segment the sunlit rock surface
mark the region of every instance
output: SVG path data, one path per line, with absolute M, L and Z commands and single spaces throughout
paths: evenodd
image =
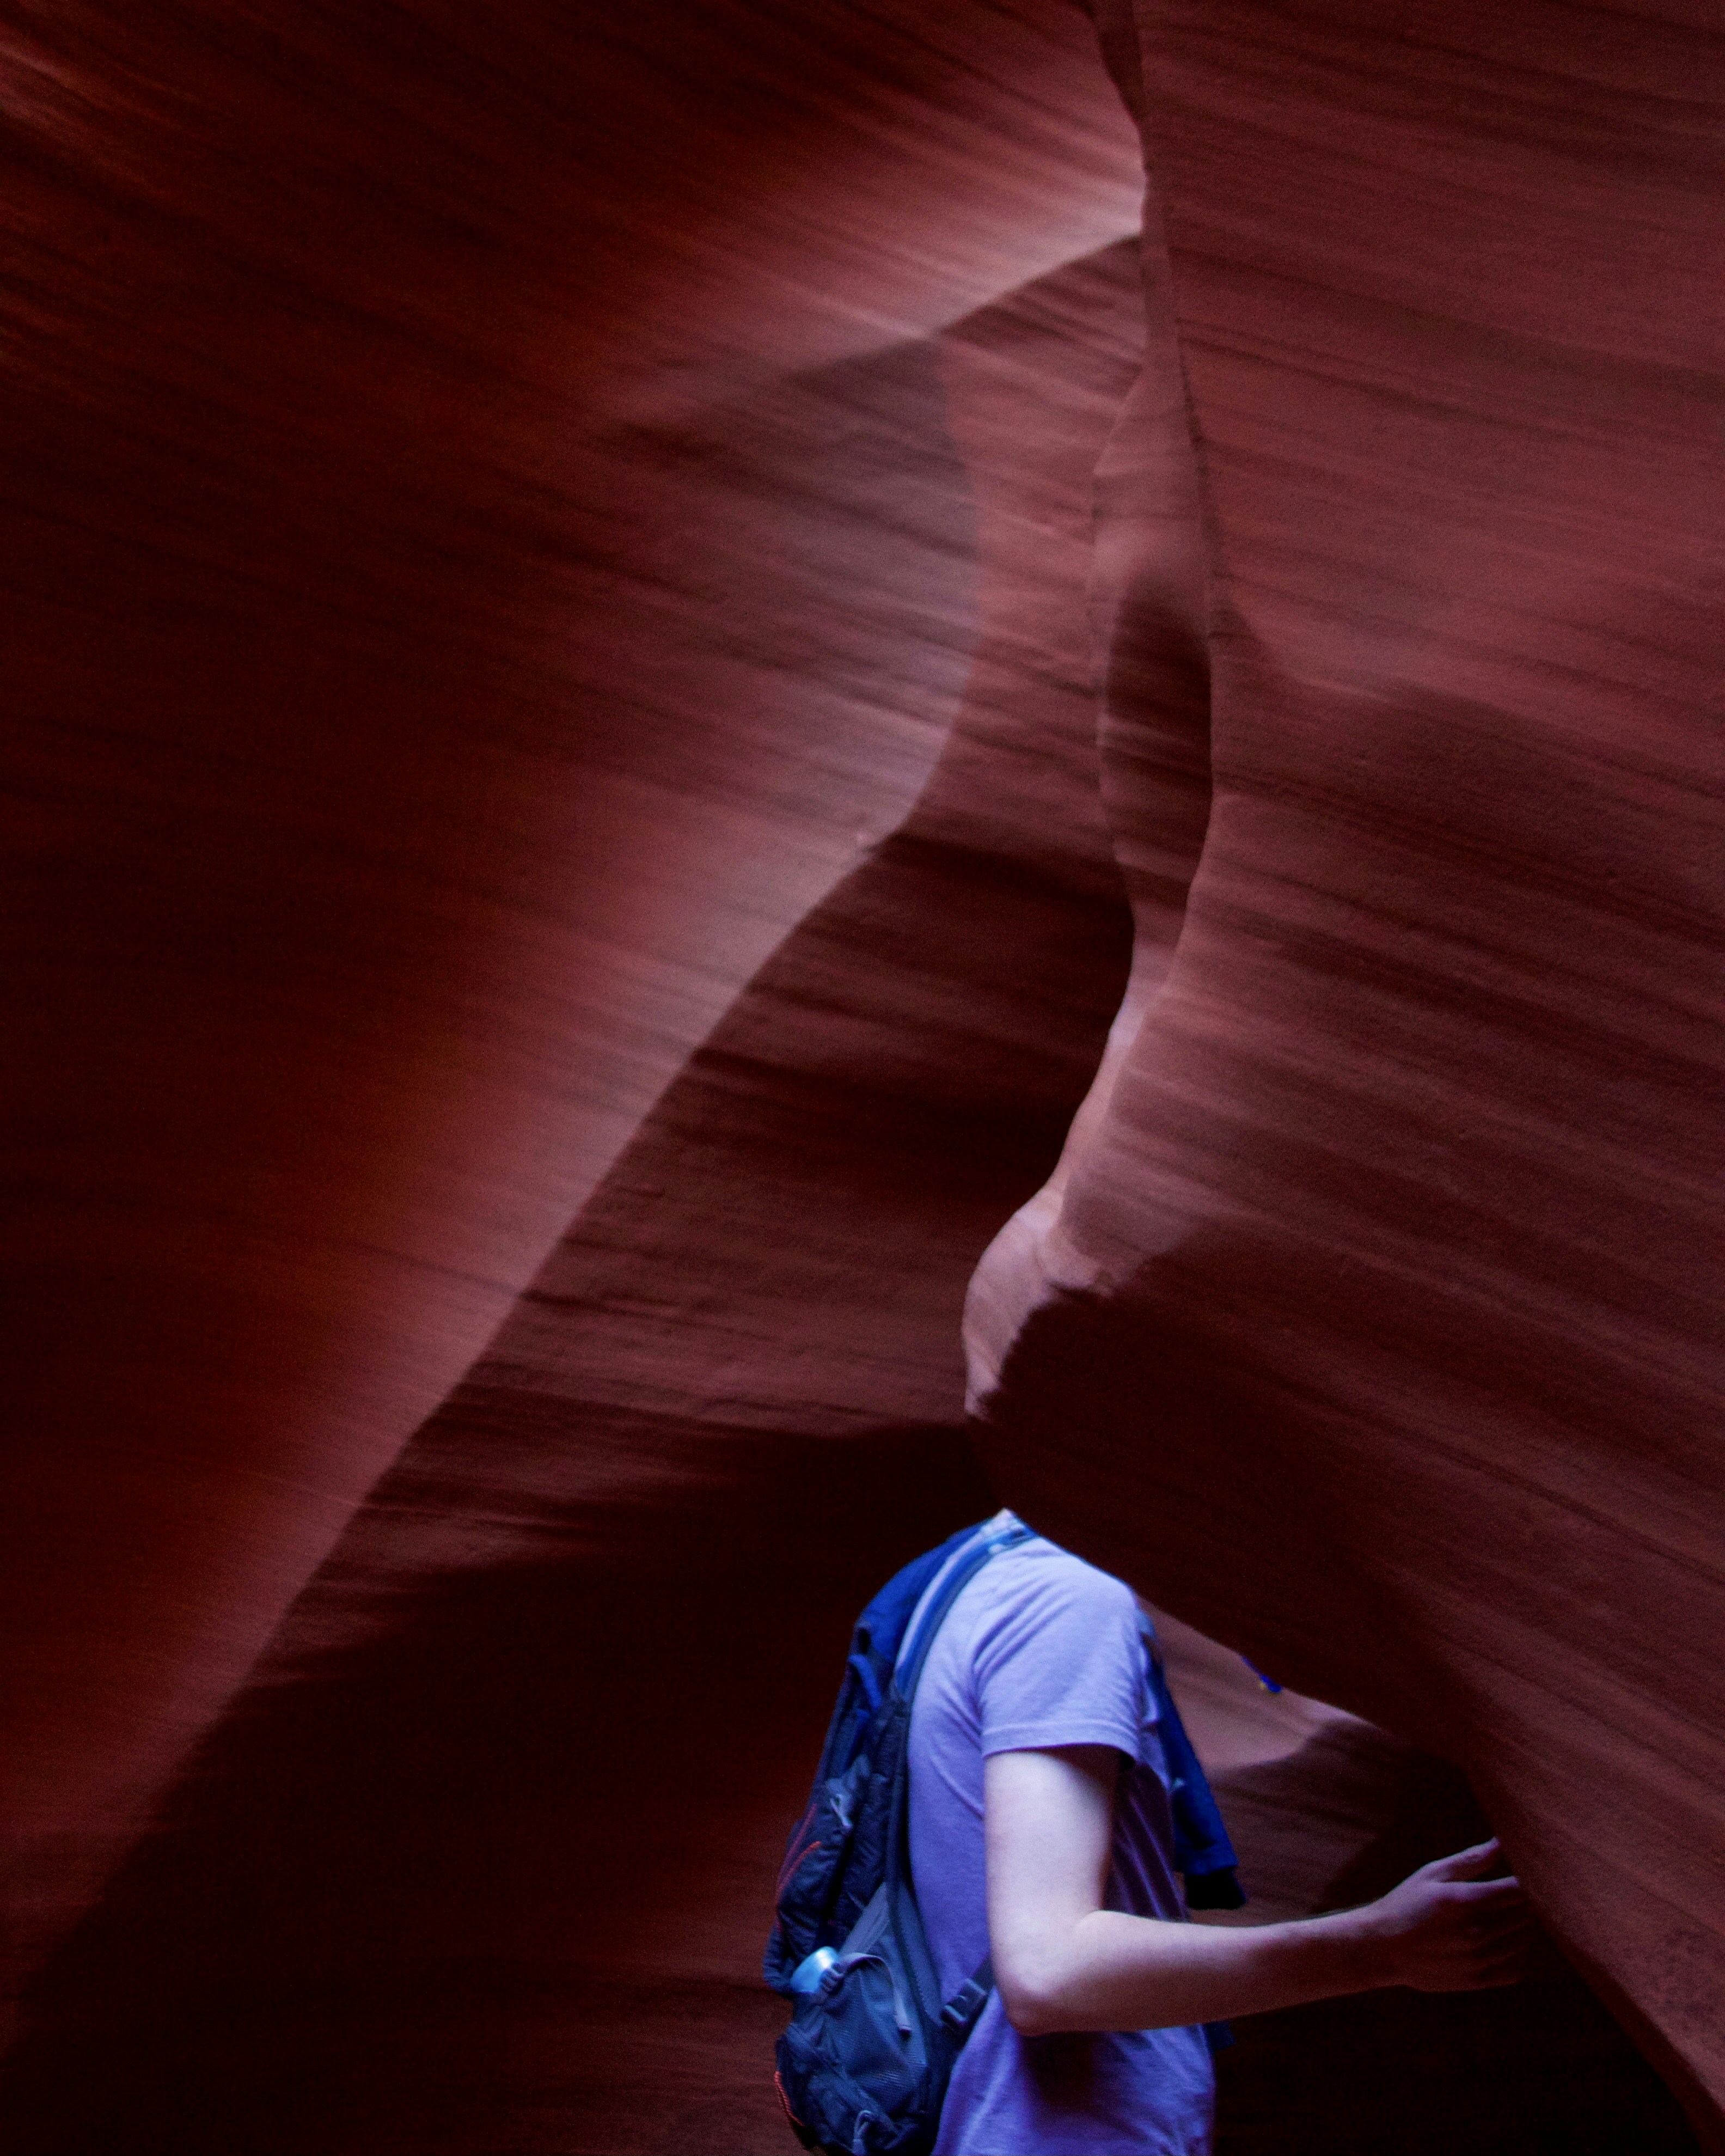
M 923 338 L 996 295 L 1133 229 L 1140 186 L 1131 131 L 1076 14 L 793 6 L 309 9 L 295 0 L 97 0 L 33 13 L 11 32 L 6 234 L 8 883 L 8 1368 L 19 1471 L 4 1505 L 8 1811 L 25 1946 L 63 1920 L 184 1747 L 227 1697 L 377 1476 L 480 1349 L 649 1106 L 785 932 L 904 817 L 939 755 L 975 646 L 971 502 Z
M 1078 18 L 832 8 L 453 18 L 78 9 L 29 33 L 15 219 L 21 507 L 8 536 L 27 758 L 17 906 L 27 1430 L 14 1583 L 19 1905 L 31 1980 L 0 2115 L 20 2151 L 747 2151 L 790 2144 L 767 2076 L 778 2008 L 753 1974 L 779 1845 L 811 1763 L 848 1620 L 886 1568 L 1000 1496 L 1337 1709 L 1263 1694 L 1229 1655 L 1169 1620 L 1176 1670 L 1266 1915 L 1334 1906 L 1479 1830 L 1464 1766 L 1559 1934 L 1707 2123 L 1717 2020 L 1715 1473 L 1693 1432 L 1707 1322 L 1693 1192 L 1708 1160 L 1700 923 L 1716 894 L 1697 717 L 1716 634 L 1697 596 L 1719 438 L 1697 429 L 1708 283 L 1698 34 L 1558 8 L 1510 42 L 1486 13 L 1164 9 L 1147 65 L 1154 174 L 1145 377 L 1131 134 Z M 1556 1953 L 1518 1994 L 1348 2002 L 1246 2024 L 1223 2073 L 1225 2150 L 1687 2148 L 1671 2100 Z M 978 1257 L 971 1306 L 990 1489 L 964 1442 L 960 1310 Z M 1101 755 L 1085 619 L 1098 456 Z M 1104 23 L 1115 74 L 1141 106 L 1137 26 Z M 150 1835 L 106 1869 L 192 1740 Z

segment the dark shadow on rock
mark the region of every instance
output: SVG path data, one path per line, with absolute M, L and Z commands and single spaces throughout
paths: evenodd
M 542 1555 L 429 1578 L 377 1611 L 368 1635 L 254 1688 L 203 1748 L 162 1822 L 38 1988 L 35 2041 L 17 2059 L 6 2107 L 8 2149 L 143 2155 L 566 2148 L 576 2118 L 586 2148 L 639 2148 L 731 2087 L 755 2136 L 706 2147 L 751 2148 L 773 2123 L 769 2036 L 783 2016 L 778 2000 L 720 1974 L 734 1936 L 765 1934 L 777 1840 L 808 1774 L 844 1645 L 844 1619 L 887 1570 L 990 1503 L 964 1449 L 947 1433 L 904 1430 L 826 1444 L 694 1434 L 680 1502 L 665 1481 L 650 1507 L 538 1508 Z M 670 1461 L 677 1434 L 660 1431 L 660 1458 Z
M 1044 378 L 1063 418 L 1049 474 L 992 405 L 977 424 L 999 495 L 1024 468 L 1038 576 L 1050 584 L 1055 522 L 1071 599 L 1040 642 L 1002 654 L 958 716 L 957 744 L 906 826 L 867 855 L 781 946 L 650 1114 L 479 1363 L 375 1489 L 185 1774 L 157 1829 L 35 1984 L 0 2108 L 13 2156 L 537 2156 L 537 2151 L 756 2156 L 789 2138 L 772 2088 L 772 2039 L 784 2010 L 755 1980 L 783 1840 L 805 1793 L 855 1610 L 898 1563 L 993 1503 L 964 1438 L 958 1317 L 968 1277 L 988 1237 L 1049 1173 L 1124 988 L 1131 922 L 1096 801 L 1094 710 L 1082 662 L 1081 543 L 1088 470 L 1133 365 L 1131 249 L 1055 273 L 1068 302 L 1009 354 L 1022 403 Z M 928 352 L 917 348 L 846 363 L 790 386 L 796 434 L 830 433 L 810 500 L 788 520 L 664 539 L 667 579 L 707 577 L 716 650 L 740 551 L 775 533 L 788 630 L 833 588 L 873 507 L 928 549 L 951 542 L 941 588 L 884 588 L 832 670 L 839 691 L 896 695 L 882 670 L 904 617 L 968 575 L 969 516 Z M 639 437 L 639 456 L 739 457 L 783 491 L 789 453 L 764 402 L 682 444 Z M 1076 317 L 1096 331 L 1095 377 L 1074 390 L 1065 333 Z M 774 784 L 770 757 L 742 777 Z
M 800 924 L 667 1092 L 470 1377 L 408 1445 L 284 1624 L 266 1661 L 191 1763 L 157 1829 L 36 1984 L 0 2110 L 9 2156 L 756 2156 L 791 2143 L 771 2092 L 771 2041 L 784 2011 L 752 1979 L 780 1848 L 814 1762 L 852 1614 L 894 1565 L 993 1502 L 963 1436 L 957 1317 L 969 1272 L 989 1235 L 1046 1175 L 1098 1057 L 1128 960 L 1125 898 L 1096 809 L 1094 703 L 1063 648 L 1013 653 L 1004 634 L 918 810 Z M 1589 2148 L 1590 2120 L 1630 2118 L 1615 2148 L 1676 2152 L 1645 2071 L 1573 1984 L 1505 2002 L 1356 2001 L 1249 2023 L 1224 2071 L 1222 2148 L 1240 2156 L 1286 2150 Z M 1370 1889 L 1322 1868 L 1338 1841 L 1400 1868 L 1455 1840 L 1454 1778 L 1409 1754 L 1332 1739 L 1227 1786 L 1251 1864 L 1323 1897 Z M 1131 374 L 1131 343 L 1107 331 L 1130 291 L 1129 250 L 1109 249 L 959 326 L 989 378 L 1064 411 L 1059 470 L 1032 485 L 1031 556 L 1082 499 L 1081 437 Z M 898 353 L 829 371 L 798 391 L 855 434 L 819 483 L 872 501 L 871 446 L 905 416 L 929 435 L 927 480 L 952 473 L 926 355 Z M 787 601 L 832 583 L 850 542 L 814 521 L 788 526 Z M 968 509 L 933 487 L 905 511 L 927 545 L 962 544 Z M 894 586 L 857 634 L 867 675 L 919 595 Z M 978 394 L 1002 475 L 1021 453 L 1004 403 Z M 1070 401 L 1074 320 L 1097 331 L 1083 408 Z M 666 573 L 701 573 L 703 549 L 671 550 Z M 718 568 L 708 622 L 721 629 L 728 568 Z
M 1522 1985 L 1475 1994 L 1426 1994 L 1399 1989 L 1246 2018 L 1235 2024 L 1236 2046 L 1219 2059 L 1216 2156 L 1687 2156 L 1698 2146 L 1673 2096 L 1584 1982 L 1548 1945 Z M 1360 1722 L 1327 1727 L 1286 1759 L 1217 1778 L 1219 1792 L 1240 1849 L 1249 1888 L 1255 1869 L 1276 1894 L 1276 1913 L 1314 1914 L 1372 1900 L 1425 1861 L 1485 1839 L 1491 1830 L 1460 1771 Z M 1351 1846 L 1353 1853 L 1336 1870 L 1332 1852 Z

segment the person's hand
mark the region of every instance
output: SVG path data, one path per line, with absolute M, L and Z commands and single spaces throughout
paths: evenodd
M 1500 1845 L 1494 1840 L 1426 1864 L 1375 1902 L 1353 1912 L 1384 1985 L 1400 1984 L 1426 1991 L 1458 1991 L 1512 1984 L 1522 1977 L 1536 1928 L 1517 1879 L 1483 1877 L 1501 1858 Z

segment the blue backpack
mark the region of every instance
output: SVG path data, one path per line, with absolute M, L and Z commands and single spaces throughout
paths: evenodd
M 931 1644 L 954 1600 L 985 1563 L 1032 1533 L 1009 1513 L 957 1534 L 897 1573 L 860 1614 L 807 1810 L 791 1835 L 777 1887 L 777 1917 L 763 1964 L 767 1984 L 795 2000 L 791 2024 L 778 2042 L 776 2087 L 792 2127 L 805 2147 L 847 2156 L 929 2156 L 953 2065 L 993 1988 L 991 1963 L 986 1958 L 951 1999 L 943 1999 L 911 1885 L 908 1857 L 907 1746 L 911 1702 Z M 1192 1907 L 1238 1907 L 1244 1899 L 1234 1876 L 1235 1854 L 1176 1712 L 1146 1623 L 1149 1663 L 1173 1787 L 1177 1865 L 1187 1876 L 1187 1900 Z

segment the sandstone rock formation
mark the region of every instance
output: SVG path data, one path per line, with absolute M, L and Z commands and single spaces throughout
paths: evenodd
M 942 322 L 1133 227 L 1138 161 L 1086 23 L 1054 5 L 1007 25 L 980 7 L 932 35 L 922 9 L 655 6 L 449 9 L 80 0 L 18 23 L 8 189 L 8 735 L 17 752 L 5 908 L 13 1414 L 26 1440 L 4 1510 L 9 1802 L 27 1935 L 53 1928 L 244 1671 L 372 1482 L 475 1355 L 653 1101 L 783 934 L 906 813 L 942 747 L 973 649 L 969 503 L 921 339 Z
M 1561 8 L 1508 33 L 1490 11 L 1173 7 L 1103 23 L 1115 74 L 1152 125 L 1149 362 L 1117 432 L 1142 332 L 1126 147 L 1084 25 L 1066 15 L 750 10 L 454 18 L 175 9 L 152 34 L 95 7 L 32 28 L 22 382 L 33 424 L 17 557 L 36 880 L 13 921 L 30 988 L 35 1403 L 66 1435 L 38 1477 L 21 1709 L 26 1909 L 44 1943 L 89 1891 L 167 1763 L 270 1641 L 134 1850 L 31 1984 L 0 2114 L 20 2151 L 759 2151 L 783 2134 L 762 2068 L 778 2007 L 752 1983 L 763 1903 L 852 1608 L 883 1568 L 993 1498 L 965 1442 L 958 1321 L 973 1265 L 972 1359 L 999 1493 L 1342 1711 L 1262 1697 L 1223 1650 L 1178 1629 L 1180 1671 L 1266 1914 L 1363 1894 L 1475 1822 L 1465 1766 L 1566 1947 L 1713 2130 L 1717 1478 L 1689 1420 L 1707 1337 L 1692 1188 L 1707 1163 L 1700 930 L 1716 891 L 1701 796 L 1702 375 L 1699 33 L 1617 16 L 1605 50 Z M 1684 2148 L 1671 2102 L 1557 1953 L 1521 1994 L 1345 2005 L 1251 2026 L 1224 2077 L 1224 2149 Z M 1099 763 L 1083 600 L 1098 454 L 1106 714 Z
M 1721 1764 L 1718 1394 L 1720 750 L 1710 711 L 1721 630 L 1710 578 L 1725 474 L 1711 388 L 1718 337 L 1678 255 L 1712 156 L 1691 98 L 1717 46 L 1656 10 L 1617 20 L 1609 47 L 1575 44 L 1568 18 L 1411 9 L 1178 4 L 1110 20 L 1114 65 L 1144 120 L 1156 197 L 1151 378 L 1115 451 L 1130 572 L 1119 640 L 1191 648 L 1199 604 L 1209 693 L 1181 735 L 1130 667 L 1111 705 L 1102 753 L 1150 973 L 1053 1182 L 997 1240 L 972 1290 L 972 1382 L 996 1479 L 1040 1519 L 1312 1691 L 1370 1714 L 1466 1765 L 1550 1922 L 1698 2106 L 1725 2088 L 1725 1887 L 1718 1867 Z M 1174 955 L 1164 960 L 1170 889 L 1190 858 L 1154 804 L 1191 794 L 1192 744 L 1206 715 L 1210 803 Z M 1171 502 L 1198 519 L 1198 547 L 1165 541 Z

